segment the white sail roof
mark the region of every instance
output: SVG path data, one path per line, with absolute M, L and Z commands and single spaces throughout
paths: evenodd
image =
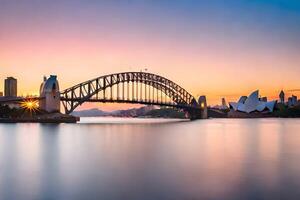
M 232 110 L 243 112 L 250 113 L 254 111 L 258 111 L 261 112 L 267 109 L 271 112 L 273 112 L 275 106 L 277 101 L 272 101 L 268 102 L 262 101 L 259 99 L 259 90 L 256 90 L 249 95 L 249 97 L 243 96 L 240 98 L 238 102 L 230 102 L 229 105 L 234 109 Z

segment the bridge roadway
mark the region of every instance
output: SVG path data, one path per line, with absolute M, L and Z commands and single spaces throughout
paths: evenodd
M 45 98 L 42 97 L 0 97 L 0 104 L 11 103 L 17 102 L 15 103 L 26 101 L 37 101 Z
M 183 109 L 186 108 L 190 108 L 190 106 L 182 104 L 183 105 L 173 103 L 171 102 L 166 102 L 162 101 L 162 102 L 159 101 L 155 102 L 157 101 L 132 100 L 114 99 L 100 99 L 92 98 L 84 101 L 86 102 L 90 102 L 107 103 L 121 103 L 136 104 L 153 105 L 162 106 L 175 107 Z M 83 100 L 80 98 L 71 98 L 73 99 L 61 97 L 61 101 L 68 101 L 79 102 Z M 197 109 L 202 110 L 199 108 L 194 108 Z

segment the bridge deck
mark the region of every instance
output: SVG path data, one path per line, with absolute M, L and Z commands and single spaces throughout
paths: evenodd
M 1 97 L 0 100 L 0 104 L 6 103 L 10 103 L 19 102 L 32 100 L 33 101 L 44 99 L 41 97 Z
M 80 105 L 80 102 L 84 103 L 85 102 L 90 102 L 109 103 L 119 103 L 138 104 L 151 105 L 164 106 L 173 107 L 182 109 L 193 108 L 191 109 L 201 110 L 201 108 L 199 107 L 192 107 L 189 105 L 182 104 L 178 104 L 171 102 L 163 102 L 151 100 L 151 101 L 132 100 L 114 99 L 95 99 L 91 98 L 91 99 L 84 100 L 84 102 L 81 101 L 83 100 L 80 98 L 67 98 L 61 97 L 62 102 L 63 101 L 67 101 L 71 102 L 71 101 L 75 102 L 79 102 Z

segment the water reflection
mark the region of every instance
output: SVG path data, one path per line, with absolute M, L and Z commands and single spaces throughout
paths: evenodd
M 298 199 L 300 182 L 300 151 L 299 120 L 293 119 L 203 120 L 190 122 L 179 122 L 165 123 L 161 121 L 146 119 L 140 121 L 136 119 L 128 123 L 129 118 L 123 122 L 118 119 L 105 119 L 108 123 L 96 124 L 94 119 L 86 119 L 87 124 L 62 124 L 58 125 L 44 124 L 0 124 L 0 199 L 153 199 Z

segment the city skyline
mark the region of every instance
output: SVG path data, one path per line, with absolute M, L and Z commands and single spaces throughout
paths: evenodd
M 170 2 L 158 1 L 115 1 L 111 2 L 103 1 L 98 2 L 94 1 L 85 2 L 79 1 L 29 1 L 32 3 L 0 0 L 0 39 L 1 43 L 0 52 L 0 64 L 1 72 L 0 91 L 4 91 L 4 79 L 10 75 L 18 79 L 19 95 L 38 94 L 39 86 L 44 75 L 57 74 L 61 89 L 67 88 L 75 84 L 100 76 L 117 72 L 132 71 L 139 71 L 146 68 L 152 73 L 157 73 L 177 82 L 195 96 L 207 95 L 209 105 L 220 104 L 223 96 L 227 101 L 234 100 L 256 89 L 260 89 L 262 95 L 267 96 L 271 99 L 278 98 L 279 90 L 284 89 L 288 95 L 294 94 L 299 95 L 300 82 L 298 76 L 300 69 L 299 65 L 300 41 L 300 3 L 296 1 L 267 0 L 263 1 L 209 1 L 174 1 Z

